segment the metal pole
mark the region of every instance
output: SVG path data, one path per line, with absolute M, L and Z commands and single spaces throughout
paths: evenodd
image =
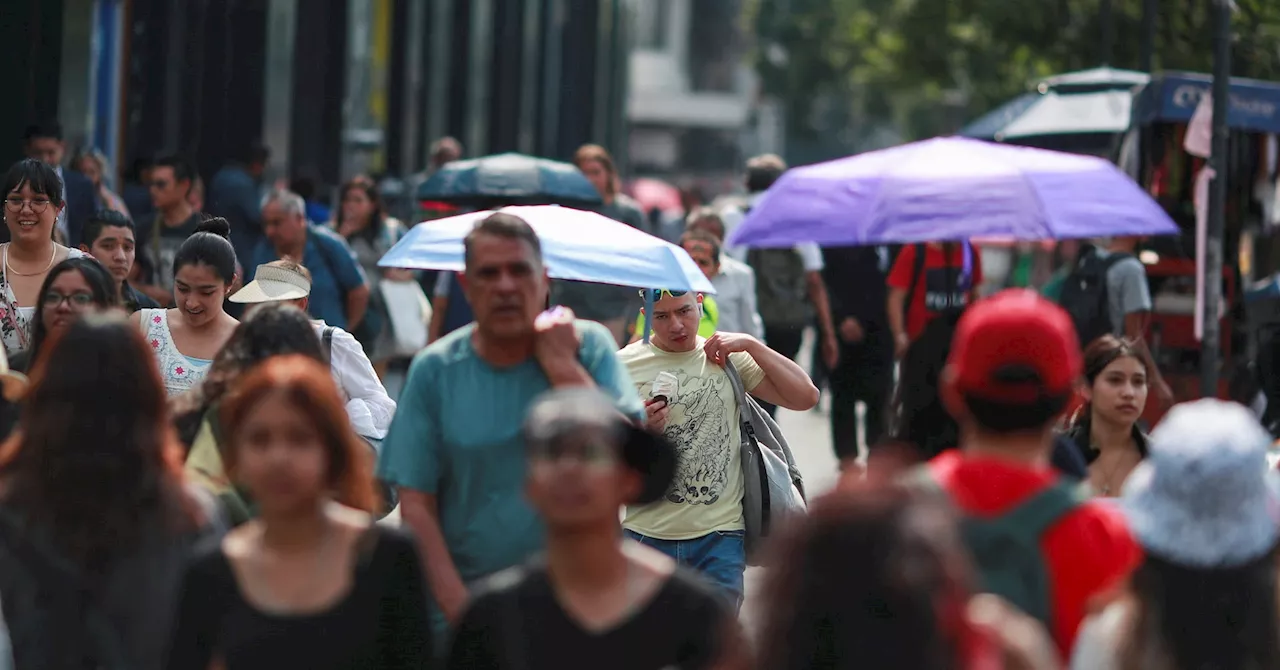
M 1115 28 L 1115 19 L 1112 0 L 1100 0 L 1100 16 L 1102 28 L 1101 65 L 1108 66 L 1112 65 Z
M 1154 68 L 1154 57 L 1159 0 L 1143 0 L 1141 49 L 1139 70 L 1150 73 Z
M 1215 24 L 1213 82 L 1212 156 L 1209 163 L 1216 175 L 1210 186 L 1204 265 L 1205 279 L 1204 319 L 1201 366 L 1201 397 L 1217 397 L 1221 346 L 1221 338 L 1219 314 L 1222 302 L 1223 247 L 1228 169 L 1227 165 L 1231 43 L 1231 9 L 1229 0 L 1214 0 Z

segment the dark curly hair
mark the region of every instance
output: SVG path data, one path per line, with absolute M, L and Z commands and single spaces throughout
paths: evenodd
M 174 421 L 182 441 L 189 446 L 193 442 L 202 420 L 210 408 L 221 400 L 242 374 L 271 357 L 297 353 L 327 365 L 327 358 L 309 317 L 295 306 L 285 303 L 267 303 L 254 308 L 239 325 L 211 363 L 207 376 L 195 389 L 174 399 Z
M 0 476 L 5 483 L 0 501 L 53 541 L 54 545 L 91 574 L 101 574 L 114 558 L 134 548 L 157 519 L 176 533 L 193 530 L 201 518 L 197 504 L 184 491 L 181 476 L 181 452 L 168 423 L 164 389 L 153 354 L 136 327 L 118 313 L 87 314 L 49 342 L 50 352 L 35 364 L 32 386 L 23 406 L 21 429 L 4 444 Z

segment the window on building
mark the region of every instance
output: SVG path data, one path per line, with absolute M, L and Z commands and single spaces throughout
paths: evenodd
M 691 2 L 688 41 L 688 65 L 691 84 L 694 91 L 718 92 L 730 92 L 734 91 L 735 77 L 742 55 L 742 42 L 740 38 L 741 4 L 740 0 L 715 0 L 706 2 Z
M 665 50 L 669 44 L 668 31 L 670 12 L 670 0 L 643 0 L 635 4 L 636 18 L 636 44 L 637 48 L 648 50 Z

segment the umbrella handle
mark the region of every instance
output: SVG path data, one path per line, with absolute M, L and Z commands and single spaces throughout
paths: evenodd
M 643 317 L 642 321 L 643 337 L 643 342 L 649 345 L 650 337 L 650 328 L 649 315 L 652 314 L 653 300 L 652 291 L 645 289 L 645 300 Z

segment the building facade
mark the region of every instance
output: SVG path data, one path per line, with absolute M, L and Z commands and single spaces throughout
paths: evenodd
M 22 73 L 11 91 L 19 102 L 0 109 L 0 160 L 13 161 L 21 155 L 20 135 L 27 124 L 52 117 L 61 121 L 72 146 L 93 146 L 105 152 L 119 174 L 136 158 L 177 151 L 192 158 L 206 177 L 259 141 L 272 148 L 271 177 L 312 173 L 331 186 L 357 173 L 408 175 L 424 169 L 428 145 L 442 134 L 457 137 L 471 156 L 512 150 L 565 159 L 582 143 L 596 142 L 625 155 L 628 13 L 620 0 L 34 0 L 0 5 L 0 50 L 13 71 Z
M 628 145 L 633 169 L 639 173 L 677 178 L 726 179 L 739 172 L 745 156 L 766 151 L 781 151 L 775 107 L 759 97 L 757 78 L 745 59 L 750 46 L 742 19 L 743 0 L 632 0 L 634 45 L 630 58 L 630 92 L 626 115 L 631 126 Z

